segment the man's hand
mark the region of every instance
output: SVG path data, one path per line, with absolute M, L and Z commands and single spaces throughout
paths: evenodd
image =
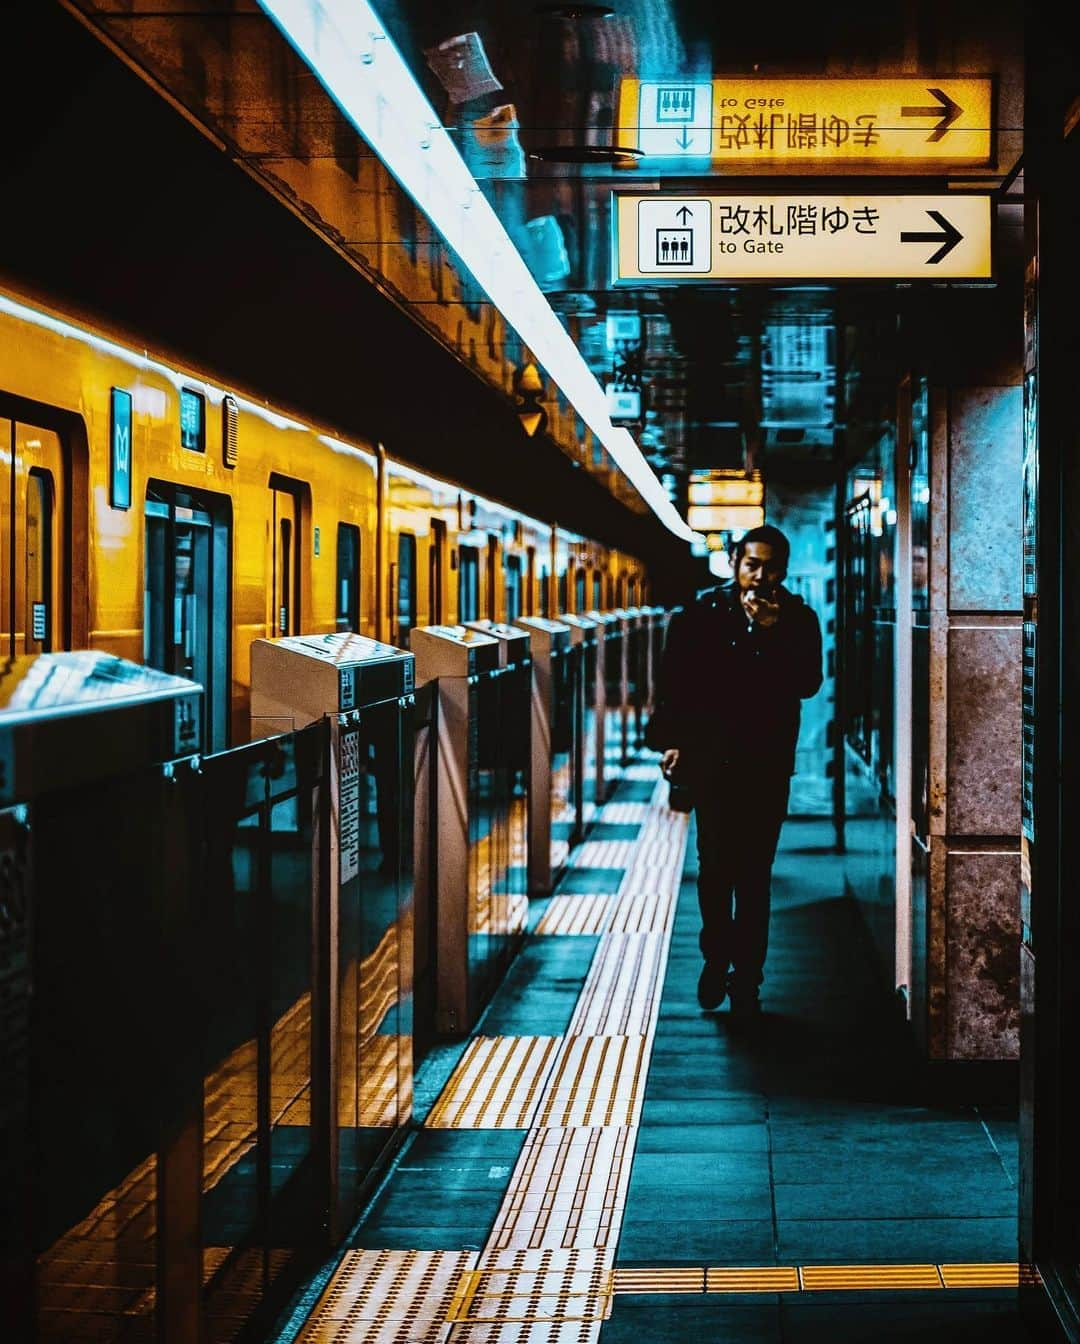
M 781 611 L 779 602 L 774 599 L 765 596 L 752 589 L 748 589 L 741 594 L 741 600 L 743 608 L 749 619 L 755 624 L 765 628 L 769 628 L 776 625 L 780 617 Z
M 668 749 L 663 754 L 661 764 L 662 773 L 666 776 L 674 769 L 678 762 L 680 753 L 678 749 Z

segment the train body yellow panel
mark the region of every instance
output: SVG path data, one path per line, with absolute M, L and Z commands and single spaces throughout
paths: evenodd
M 406 646 L 414 625 L 618 606 L 644 598 L 644 574 L 638 561 L 418 470 L 370 442 L 347 440 L 260 399 L 23 296 L 0 289 L 0 476 L 0 648 L 13 654 L 71 647 L 95 647 L 199 680 L 207 690 L 207 744 L 211 750 L 248 740 L 251 644 L 256 637 L 350 629 Z

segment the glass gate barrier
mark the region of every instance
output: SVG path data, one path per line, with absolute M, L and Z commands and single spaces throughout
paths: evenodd
M 420 686 L 437 681 L 438 747 L 436 766 L 436 817 L 426 823 L 439 829 L 434 863 L 437 916 L 435 1021 L 439 1034 L 458 1035 L 471 1029 L 488 1001 L 507 962 L 513 937 L 511 905 L 504 898 L 510 867 L 511 776 L 501 734 L 502 700 L 499 640 L 470 626 L 415 627 L 410 638 Z
M 340 1235 L 353 1220 L 379 1161 L 411 1117 L 414 810 L 414 662 L 411 654 L 349 632 L 252 642 L 252 735 L 280 733 L 323 721 L 329 730 L 330 782 L 321 799 L 319 850 L 327 855 L 328 873 L 316 920 L 327 935 L 318 945 L 319 990 L 311 1011 L 327 1024 L 324 1048 L 329 1051 L 334 1094 L 327 1097 L 332 1228 Z M 300 815 L 313 804 L 300 795 L 295 805 Z
M 570 800 L 574 725 L 569 627 L 563 622 L 543 617 L 520 617 L 513 623 L 529 632 L 533 663 L 530 813 L 529 893 L 536 896 L 549 894 L 568 858 L 574 815 Z
M 532 666 L 529 633 L 515 625 L 487 619 L 480 619 L 465 625 L 498 640 L 499 645 L 500 673 L 498 684 L 498 743 L 500 766 L 507 774 L 509 805 L 507 828 L 507 866 L 498 874 L 493 893 L 496 922 L 505 931 L 506 959 L 513 955 L 527 921 L 528 881 L 528 815 L 530 772 Z
M 613 613 L 594 610 L 587 613 L 596 626 L 595 679 L 591 694 L 594 707 L 595 737 L 595 794 L 593 800 L 598 807 L 608 800 L 619 772 L 618 765 L 609 745 L 609 736 L 619 717 L 614 711 L 616 701 L 612 699 L 621 674 L 621 623 Z
M 571 843 L 580 843 L 595 811 L 597 792 L 597 774 L 596 713 L 595 700 L 597 676 L 597 623 L 589 617 L 566 614 L 561 619 L 570 629 L 571 649 L 570 653 L 573 726 L 573 746 L 571 780 L 571 803 L 573 814 Z
M 191 870 L 198 866 L 197 833 L 187 827 L 174 771 L 186 775 L 201 743 L 201 687 L 191 682 L 95 650 L 12 658 L 0 665 L 0 1184 L 0 1273 L 7 1338 L 51 1343 L 153 1339 L 155 1312 L 161 1309 L 170 1212 L 176 1205 L 166 1166 L 170 1153 L 164 1121 L 182 1132 L 184 1117 L 196 1113 L 200 1085 L 195 1036 L 177 1016 L 192 1003 Z M 196 1199 L 188 1196 L 180 1218 L 197 1260 Z M 196 1299 L 200 1282 L 190 1277 L 188 1303 Z

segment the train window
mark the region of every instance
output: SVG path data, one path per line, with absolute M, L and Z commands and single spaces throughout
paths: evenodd
M 180 426 L 181 446 L 186 449 L 199 452 L 205 452 L 205 399 L 202 394 L 183 387 L 180 391 Z
M 471 546 L 460 546 L 459 551 L 458 592 L 458 621 L 462 623 L 479 619 L 479 557 L 477 549 Z
M 607 610 L 616 610 L 615 591 L 615 583 L 612 576 L 608 574 L 607 585 Z
M 506 619 L 509 623 L 515 621 L 522 615 L 522 568 L 520 556 L 511 555 L 506 558 L 505 569 L 505 597 Z
M 359 632 L 360 618 L 360 577 L 361 541 L 359 527 L 339 522 L 337 536 L 336 625 L 336 630 Z
M 582 613 L 587 607 L 587 594 L 586 571 L 583 567 L 579 567 L 576 572 L 575 579 L 575 612 Z
M 592 605 L 593 609 L 598 611 L 603 609 L 602 586 L 602 576 L 600 570 L 595 570 L 593 574 L 593 584 Z
M 229 632 L 230 501 L 223 496 L 185 491 L 166 482 L 148 482 L 145 504 L 144 661 L 152 667 L 199 682 L 203 687 L 204 741 L 209 752 L 220 751 L 228 745 L 229 674 L 228 664 Z
M 568 611 L 568 574 L 565 569 L 558 577 L 558 612 L 553 614 L 557 615 Z
M 441 624 L 443 620 L 444 606 L 444 595 L 443 572 L 446 537 L 446 525 L 444 521 L 432 518 L 431 523 L 431 539 L 429 545 L 429 619 L 431 624 Z
M 416 622 L 416 594 L 417 588 L 416 565 L 416 537 L 409 533 L 401 533 L 398 538 L 396 588 L 396 630 L 398 647 L 407 649 L 409 645 L 409 634 Z
M 551 617 L 551 586 L 550 576 L 546 571 L 541 574 L 539 582 L 540 598 L 540 614 L 545 617 Z
M 528 547 L 527 552 L 525 606 L 526 615 L 536 616 L 536 555 L 534 547 Z
M 490 536 L 487 545 L 485 582 L 486 612 L 487 619 L 494 621 L 498 615 L 496 607 L 498 555 L 498 539 Z
M 634 577 L 629 577 L 627 587 L 627 605 L 632 608 L 637 605 L 637 579 Z

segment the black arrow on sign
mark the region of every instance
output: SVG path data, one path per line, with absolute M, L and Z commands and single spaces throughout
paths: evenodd
M 963 109 L 942 90 L 937 88 L 928 88 L 928 92 L 938 100 L 938 105 L 922 106 L 902 106 L 900 111 L 902 117 L 918 117 L 922 118 L 940 116 L 941 120 L 926 139 L 928 143 L 935 142 L 943 138 L 955 120 L 962 115 Z
M 677 211 L 677 217 L 685 226 L 687 219 L 691 217 L 692 213 L 689 208 L 684 206 Z
M 693 137 L 688 136 L 685 127 L 677 138 L 676 142 L 679 147 L 685 150 L 693 143 Z
M 927 264 L 936 264 L 943 260 L 964 237 L 939 211 L 927 209 L 927 213 L 934 222 L 940 226 L 941 232 L 902 232 L 899 239 L 903 243 L 943 243 L 935 254 L 927 259 Z

